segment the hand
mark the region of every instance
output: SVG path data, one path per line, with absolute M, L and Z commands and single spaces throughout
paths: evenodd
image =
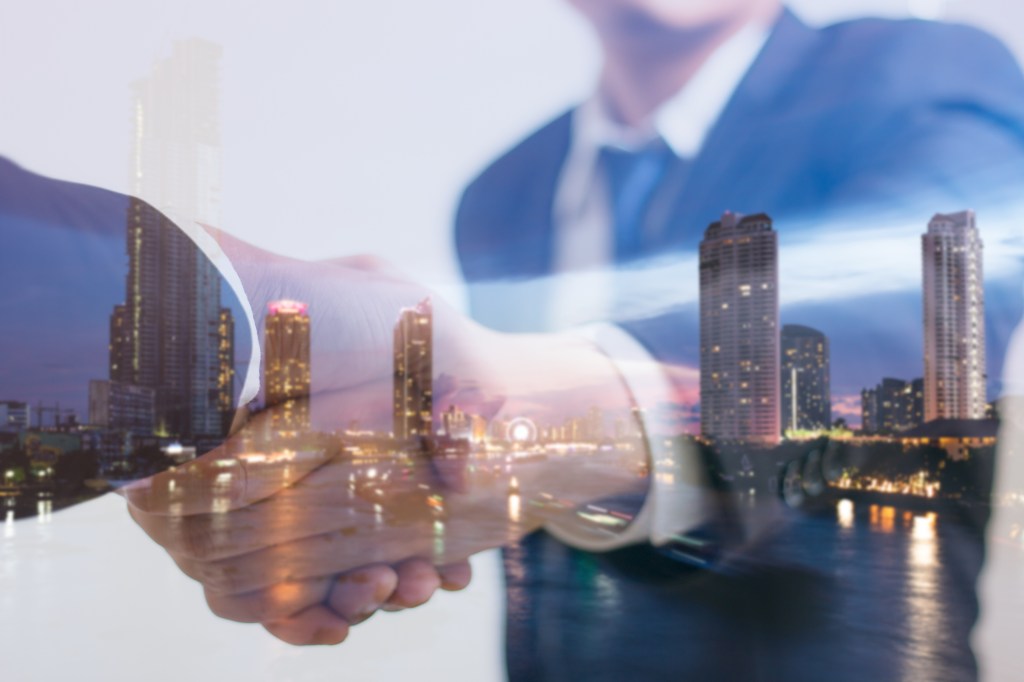
M 269 299 L 290 296 L 311 304 L 313 388 L 307 402 L 315 426 L 307 433 L 287 435 L 273 431 L 274 415 L 287 406 L 271 405 L 233 434 L 224 447 L 178 470 L 167 472 L 127 491 L 133 517 L 175 560 L 183 571 L 204 584 L 211 607 L 227 616 L 276 623 L 283 614 L 300 639 L 317 640 L 313 627 L 332 623 L 335 637 L 343 630 L 332 617 L 349 624 L 378 604 L 393 583 L 391 605 L 408 606 L 430 596 L 438 583 L 465 584 L 450 575 L 466 575 L 464 559 L 476 552 L 510 542 L 553 517 L 571 516 L 581 503 L 641 486 L 646 456 L 642 449 L 558 453 L 532 443 L 511 443 L 503 436 L 470 448 L 468 441 L 421 439 L 396 440 L 383 433 L 363 441 L 338 434 L 341 424 L 353 418 L 378 427 L 391 423 L 394 374 L 391 346 L 399 311 L 430 293 L 396 277 L 335 262 L 312 264 L 277 258 L 238 244 L 227 247 L 258 315 Z M 503 336 L 478 327 L 433 299 L 433 387 L 435 408 L 452 404 L 485 420 L 534 413 L 559 423 L 598 404 L 629 417 L 630 405 L 619 377 L 606 358 L 587 343 L 568 337 Z M 352 575 L 378 587 L 355 589 Z M 432 573 L 426 566 L 448 567 Z

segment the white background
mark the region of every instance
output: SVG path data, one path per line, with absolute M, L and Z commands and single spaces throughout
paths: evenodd
M 486 161 L 527 131 L 586 94 L 597 70 L 595 47 L 582 24 L 557 0 L 373 0 L 369 2 L 238 2 L 123 0 L 0 2 L 0 153 L 38 172 L 126 191 L 132 119 L 128 84 L 169 53 L 171 40 L 199 36 L 223 45 L 224 227 L 260 245 L 290 255 L 321 257 L 360 252 L 381 253 L 415 276 L 437 285 L 456 280 L 448 229 L 459 189 Z M 295 649 L 278 643 L 258 629 L 219 621 L 205 610 L 200 592 L 130 522 L 119 499 L 110 496 L 51 518 L 0 525 L 0 670 L 4 680 L 104 679 L 201 680 L 393 680 L 404 676 L 481 681 L 502 678 L 500 570 L 493 555 L 477 560 L 478 577 L 468 594 L 443 595 L 416 612 L 381 616 L 355 630 L 349 642 L 335 649 Z M 944 13 L 983 24 L 1024 49 L 1024 7 L 1015 0 L 804 0 L 792 3 L 809 21 L 822 22 L 866 12 L 895 15 Z

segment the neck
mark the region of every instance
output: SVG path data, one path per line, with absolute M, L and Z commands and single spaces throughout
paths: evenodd
M 601 95 L 610 113 L 622 123 L 631 126 L 639 126 L 647 122 L 658 107 L 677 93 L 689 82 L 712 54 L 739 31 L 753 23 L 762 23 L 767 26 L 777 14 L 778 10 L 755 17 L 749 16 L 692 29 L 673 29 L 638 18 L 617 30 L 601 36 L 605 59 L 600 84 Z

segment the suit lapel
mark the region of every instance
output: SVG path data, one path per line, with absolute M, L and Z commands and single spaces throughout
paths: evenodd
M 786 95 L 794 74 L 818 40 L 818 33 L 804 24 L 790 10 L 785 10 L 776 24 L 763 50 L 742 81 L 706 140 L 699 154 L 690 167 L 684 184 L 676 188 L 678 195 L 663 233 L 655 245 L 656 250 L 696 248 L 705 226 L 716 219 L 725 209 L 746 212 L 769 209 L 771 206 L 749 206 L 746 202 L 764 202 L 771 191 L 772 176 L 766 174 L 758 187 L 736 188 L 736 179 L 729 176 L 728 169 L 744 168 L 744 158 L 757 150 L 769 133 L 769 118 Z M 736 201 L 744 201 L 743 205 L 726 205 Z

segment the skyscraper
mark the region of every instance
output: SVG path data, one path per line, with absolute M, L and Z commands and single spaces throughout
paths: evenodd
M 105 380 L 91 380 L 89 384 L 89 424 L 96 427 L 132 433 L 137 435 L 152 436 L 155 426 L 155 391 L 151 388 Z
M 218 336 L 218 362 L 219 366 L 218 381 L 218 407 L 222 416 L 223 430 L 226 434 L 230 427 L 234 411 L 235 343 L 235 330 L 233 314 L 229 308 L 222 308 L 219 315 Z
M 220 48 L 202 40 L 175 42 L 171 56 L 156 63 L 147 77 L 133 84 L 135 130 L 132 165 L 133 198 L 128 206 L 126 238 L 129 264 L 124 305 L 116 307 L 111 317 L 110 380 L 155 389 L 157 431 L 170 435 L 194 438 L 223 435 L 224 427 L 220 397 L 220 366 L 219 331 L 221 303 L 221 278 L 211 262 L 176 224 L 219 223 L 220 165 L 218 111 L 218 77 Z
M 701 432 L 704 436 L 724 440 L 777 442 L 780 435 L 777 235 L 767 214 L 744 216 L 726 212 L 720 221 L 709 226 L 700 245 Z
M 782 329 L 780 338 L 781 354 L 781 421 L 783 430 L 806 430 L 811 431 L 827 429 L 831 426 L 830 360 L 828 338 L 820 331 L 801 325 L 785 325 Z
M 400 439 L 433 435 L 432 371 L 432 302 L 427 298 L 414 307 L 402 310 L 394 331 L 394 401 L 393 405 L 394 437 Z
M 270 303 L 265 323 L 264 342 L 264 372 L 265 400 L 267 408 L 272 408 L 271 429 L 277 432 L 291 432 L 308 430 L 310 424 L 309 401 L 311 380 L 310 357 L 310 321 L 307 304 L 294 301 L 284 300 Z
M 934 216 L 922 238 L 924 301 L 924 414 L 926 422 L 938 419 L 984 419 L 987 405 L 983 268 L 983 244 L 978 232 L 974 211 L 964 211 L 956 214 Z

